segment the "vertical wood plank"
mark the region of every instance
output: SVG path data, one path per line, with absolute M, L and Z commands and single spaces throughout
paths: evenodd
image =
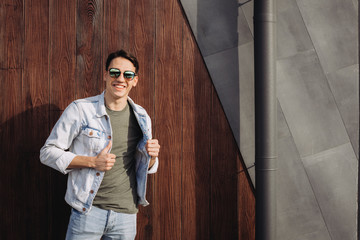
M 49 63 L 49 72 L 50 80 L 49 88 L 50 103 L 49 107 L 50 113 L 50 129 L 52 128 L 64 109 L 75 99 L 75 92 L 76 88 L 75 81 L 76 53 L 76 2 L 71 0 L 55 1 L 57 0 L 50 0 L 49 7 L 50 36 Z M 51 228 L 49 231 L 52 239 L 65 239 L 66 232 L 70 214 L 70 208 L 64 200 L 66 189 L 66 185 L 67 177 L 51 168 L 50 190 L 51 194 L 51 204 L 48 209 L 51 213 Z
M 7 68 L 7 39 L 8 35 L 6 31 L 6 27 L 8 22 L 11 22 L 6 20 L 7 16 L 6 17 L 7 7 L 7 2 L 3 3 L 0 3 L 0 22 L 3 24 L 0 24 L 0 69 L 4 69 L 3 70 Z
M 124 0 L 120 1 L 116 0 L 105 0 L 104 3 L 104 31 L 103 36 L 104 44 L 104 49 L 103 70 L 105 70 L 105 62 L 108 55 L 112 52 L 122 49 L 129 50 L 129 0 Z M 137 1 L 131 4 L 133 8 Z
M 102 76 L 104 67 L 102 52 L 103 22 L 103 1 L 99 0 L 77 0 L 77 20 L 76 18 L 77 30 L 76 52 L 77 57 L 76 76 L 76 94 L 77 98 L 82 98 L 97 95 L 103 88 Z
M 0 134 L 0 145 L 1 163 L 0 174 L 1 178 L 0 183 L 0 191 L 4 193 L 0 199 L 0 213 L 1 217 L 0 238 L 3 239 L 11 239 L 13 236 L 21 238 L 21 233 L 19 233 L 19 228 L 23 231 L 23 227 L 21 219 L 21 210 L 25 210 L 23 206 L 17 206 L 22 195 L 21 189 L 15 187 L 18 181 L 17 177 L 18 167 L 20 159 L 18 151 L 18 147 L 21 137 L 20 125 L 18 116 L 22 107 L 21 100 L 21 84 L 22 70 L 18 69 L 0 69 L 0 85 L 1 89 L 6 89 L 0 96 L 1 111 Z M 14 210 L 19 208 L 19 213 Z
M 217 95 L 215 91 L 213 93 L 211 119 L 211 147 L 211 214 L 211 235 L 213 239 L 238 239 L 237 196 L 237 155 L 238 149 L 229 126 Z
M 50 103 L 57 106 L 57 108 L 63 110 L 74 100 L 75 96 L 76 81 L 75 81 L 76 53 L 76 2 L 69 0 L 64 0 L 60 1 L 54 0 L 50 0 L 50 45 L 49 54 L 50 64 L 49 68 L 50 80 Z
M 137 57 L 139 64 L 139 84 L 130 94 L 133 99 L 138 103 L 145 108 L 151 117 L 154 117 L 154 102 L 155 94 L 154 90 L 155 58 L 155 0 L 143 0 L 134 2 L 130 10 L 129 50 Z
M 5 0 L 0 3 L 0 17 L 1 21 L 0 28 L 0 67 L 2 79 L 0 83 L 1 89 L 5 90 L 0 97 L 1 110 L 0 119 L 0 123 L 2 123 L 19 113 L 23 110 L 22 104 L 21 91 L 22 82 L 23 56 L 24 29 L 23 6 L 22 1 L 15 1 Z
M 23 68 L 23 53 L 24 31 L 23 4 L 21 0 L 12 1 L 8 0 L 3 0 L 0 4 L 0 22 L 1 20 L 0 29 L 1 36 L 0 39 L 0 69 L 17 68 Z
M 23 96 L 26 103 L 26 108 L 32 108 L 36 106 L 40 106 L 49 102 L 48 61 L 48 55 L 49 37 L 48 0 L 27 0 L 25 6 L 25 41 L 24 45 L 25 51 L 24 61 L 25 67 L 25 72 L 23 80 Z
M 138 85 L 134 88 L 130 94 L 131 98 L 137 103 L 144 107 L 152 119 L 153 127 L 153 137 L 157 139 L 157 132 L 154 124 L 155 120 L 154 111 L 154 99 L 155 95 L 154 86 L 154 77 L 155 71 L 154 67 L 155 37 L 155 0 L 144 0 L 142 1 L 136 1 L 132 2 L 129 12 L 130 23 L 129 30 L 129 51 L 137 57 L 139 64 L 139 80 Z M 154 207 L 158 204 L 154 196 L 154 189 L 155 191 L 154 181 L 158 174 L 153 174 L 148 176 L 147 189 L 147 200 L 149 201 L 150 205 L 146 207 L 140 207 L 138 215 L 137 239 L 153 239 L 154 213 Z M 162 158 L 160 155 L 160 162 Z
M 182 133 L 182 115 L 182 84 L 181 80 L 182 74 L 182 29 L 180 9 L 176 0 L 156 0 L 156 52 L 155 85 L 155 126 L 158 138 L 162 144 L 161 162 L 156 180 L 156 185 L 162 188 L 155 190 L 155 196 L 157 203 L 155 207 L 154 232 L 154 239 L 181 239 L 181 179 L 182 143 L 181 139 Z
M 24 230 L 23 226 L 18 227 L 20 220 L 23 207 L 17 204 L 22 195 L 18 188 L 15 188 L 17 181 L 16 173 L 19 162 L 19 151 L 18 147 L 21 136 L 19 116 L 24 109 L 22 99 L 23 50 L 24 34 L 23 1 L 9 1 L 7 0 L 0 3 L 0 77 L 0 86 L 3 91 L 0 97 L 0 145 L 1 163 L 0 174 L 1 178 L 0 183 L 0 190 L 3 194 L 0 200 L 0 213 L 2 221 L 0 232 L 0 239 L 10 239 L 14 236 L 22 237 L 22 233 L 19 233 L 19 229 Z M 19 209 L 19 213 L 14 212 L 15 209 Z
M 240 153 L 239 153 L 237 158 L 238 168 L 238 193 L 237 191 L 238 199 L 238 227 L 239 231 L 238 238 L 244 240 L 255 240 L 255 201 L 254 190 L 251 184 L 250 178 L 246 172 L 245 165 Z
M 24 54 L 24 71 L 23 80 L 22 99 L 24 107 L 24 112 L 18 116 L 19 120 L 19 133 L 21 137 L 17 145 L 18 151 L 18 163 L 12 163 L 16 166 L 17 182 L 21 195 L 18 200 L 16 211 L 21 214 L 18 225 L 22 226 L 21 237 L 17 239 L 46 239 L 50 238 L 48 231 L 43 231 L 43 229 L 50 229 L 51 221 L 51 215 L 48 210 L 50 196 L 48 191 L 49 187 L 49 182 L 50 170 L 41 164 L 39 160 L 39 151 L 45 140 L 48 135 L 48 119 L 49 113 L 48 109 L 49 97 L 48 53 L 49 41 L 49 10 L 48 0 L 28 0 L 24 1 L 25 31 Z M 26 201 L 23 200 L 26 195 Z
M 182 142 L 183 146 L 182 179 L 182 239 L 210 239 L 210 233 L 209 229 L 210 223 L 210 174 L 210 131 L 211 133 L 210 125 L 211 99 L 212 87 L 211 80 L 199 51 L 191 33 L 188 25 L 184 24 L 183 67 L 182 71 L 183 75 L 183 137 Z

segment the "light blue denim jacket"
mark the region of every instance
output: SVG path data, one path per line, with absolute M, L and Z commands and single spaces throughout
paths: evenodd
M 67 189 L 65 199 L 68 204 L 77 210 L 86 214 L 91 208 L 95 196 L 98 190 L 104 176 L 104 172 L 96 170 L 92 168 L 66 169 L 76 155 L 86 156 L 96 156 L 101 150 L 105 148 L 112 137 L 112 131 L 109 117 L 106 112 L 104 101 L 104 92 L 100 95 L 74 101 L 67 107 L 53 128 L 51 133 L 40 152 L 40 159 L 42 163 L 68 175 Z M 143 134 L 142 140 L 138 143 L 135 155 L 136 163 L 135 167 L 136 171 L 138 204 L 145 206 L 149 204 L 145 198 L 146 190 L 147 174 L 156 173 L 158 166 L 158 158 L 152 168 L 148 170 L 150 158 L 145 148 L 147 140 L 152 139 L 151 128 L 151 119 L 143 108 L 128 98 Z

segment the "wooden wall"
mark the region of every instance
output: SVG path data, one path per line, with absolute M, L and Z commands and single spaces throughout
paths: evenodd
M 0 135 L 1 139 L 0 176 L 0 239 L 64 239 L 70 211 L 63 198 L 66 186 L 66 176 L 39 163 L 39 151 L 55 122 L 68 104 L 75 99 L 98 94 L 103 90 L 102 76 L 105 60 L 109 52 L 123 48 L 137 55 L 140 65 L 139 84 L 131 93 L 132 98 L 147 109 L 153 120 L 153 135 L 160 140 L 162 146 L 158 173 L 149 177 L 147 197 L 151 205 L 140 209 L 138 216 L 138 239 L 254 239 L 254 194 L 246 172 L 243 168 L 242 160 L 220 103 L 178 0 L 60 0 L 2 0 L 0 4 L 0 86 L 2 90 L 0 97 Z

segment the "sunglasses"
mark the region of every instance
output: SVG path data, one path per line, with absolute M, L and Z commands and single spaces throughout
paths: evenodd
M 109 74 L 111 78 L 117 78 L 121 75 L 121 71 L 119 69 L 115 68 L 110 68 L 109 70 Z M 124 71 L 123 73 L 123 77 L 127 80 L 133 80 L 133 78 L 137 75 L 134 72 L 130 71 Z

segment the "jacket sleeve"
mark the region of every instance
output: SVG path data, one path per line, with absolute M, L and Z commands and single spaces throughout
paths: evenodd
M 79 133 L 81 126 L 81 122 L 80 113 L 78 107 L 74 101 L 67 107 L 53 128 L 48 138 L 43 146 L 40 151 L 40 161 L 44 164 L 54 169 L 59 171 L 64 174 L 66 174 L 72 170 L 67 170 L 68 166 L 76 155 L 73 153 L 68 151 L 73 141 Z
M 157 156 L 154 164 L 149 170 L 148 168 L 148 174 L 152 174 L 156 173 L 159 165 L 159 161 Z M 146 121 L 147 121 L 148 130 L 149 134 L 148 138 L 151 139 L 152 137 L 152 124 L 151 119 L 147 113 Z
M 158 167 L 159 163 L 158 158 L 157 156 L 155 162 L 153 165 L 148 171 L 148 174 L 153 174 L 157 172 Z

